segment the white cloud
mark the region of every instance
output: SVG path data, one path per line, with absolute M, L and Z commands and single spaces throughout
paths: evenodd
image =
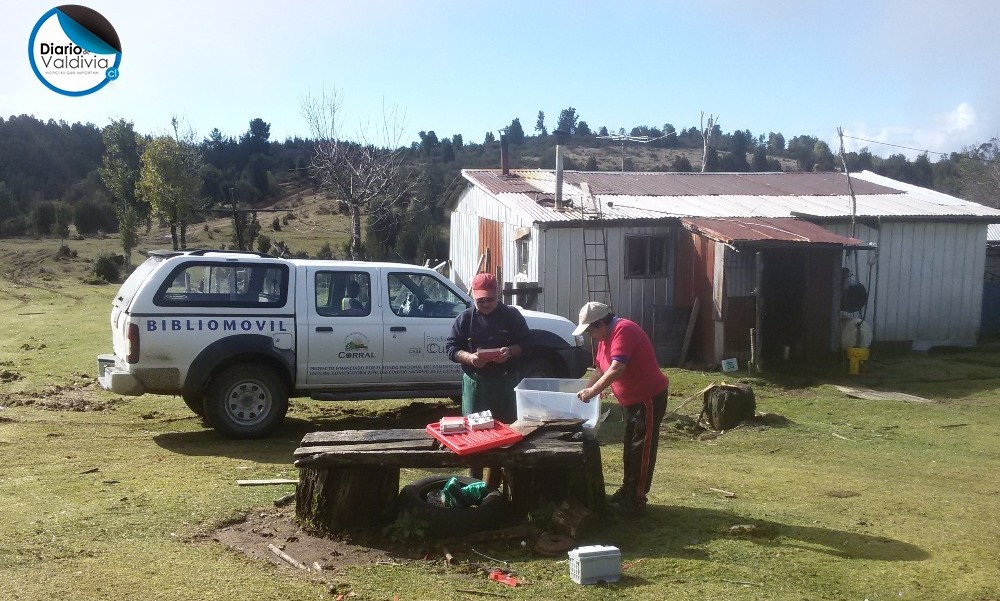
M 864 123 L 844 128 L 844 143 L 846 151 L 859 151 L 866 146 L 875 155 L 885 157 L 894 154 L 902 154 L 912 160 L 926 150 L 933 162 L 939 155 L 959 151 L 966 146 L 975 145 L 985 141 L 990 136 L 980 130 L 976 111 L 970 103 L 963 102 L 950 111 L 937 115 L 930 127 L 914 127 L 894 126 L 874 127 Z M 835 139 L 831 142 L 831 148 L 839 148 L 839 141 Z

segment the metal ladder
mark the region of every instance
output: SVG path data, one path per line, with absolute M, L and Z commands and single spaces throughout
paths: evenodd
M 589 301 L 596 301 L 611 306 L 611 293 L 607 252 L 607 235 L 601 208 L 592 194 L 587 183 L 583 181 L 580 185 L 583 192 L 583 198 L 581 203 L 581 217 L 583 221 L 584 253 L 584 263 Z

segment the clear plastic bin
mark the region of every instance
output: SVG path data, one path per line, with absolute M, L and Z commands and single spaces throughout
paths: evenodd
M 601 407 L 600 396 L 593 398 L 586 404 L 577 398 L 576 393 L 586 387 L 586 379 L 525 378 L 515 388 L 517 415 L 519 419 L 529 420 L 564 419 L 584 419 L 583 428 L 596 432 Z

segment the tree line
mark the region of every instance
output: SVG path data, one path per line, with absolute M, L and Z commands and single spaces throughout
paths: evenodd
M 515 168 L 553 168 L 557 142 L 573 148 L 589 158 L 582 164 L 566 161 L 566 169 L 597 170 L 597 154 L 614 151 L 622 138 L 643 139 L 648 147 L 699 152 L 675 153 L 672 162 L 645 168 L 656 170 L 730 172 L 779 171 L 791 163 L 800 171 L 840 171 L 844 161 L 850 171 L 866 170 L 992 206 L 998 206 L 1000 142 L 997 138 L 932 160 L 926 152 L 911 160 L 899 153 L 882 159 L 867 148 L 840 156 L 824 141 L 804 134 L 787 139 L 777 132 L 755 134 L 748 130 L 725 131 L 710 118 L 708 127 L 640 126 L 612 131 L 606 126 L 592 128 L 571 106 L 560 111 L 551 130 L 541 109 L 529 136 L 518 117 L 496 132 L 486 132 L 481 142 L 468 141 L 460 134 L 438 136 L 434 131 L 420 131 L 416 141 L 343 140 L 326 116 L 337 117 L 339 107 L 335 99 L 317 99 L 310 119 L 311 137 L 271 141 L 270 124 L 260 117 L 250 120 L 246 131 L 234 138 L 214 129 L 202 140 L 175 118 L 170 133 L 153 135 L 136 132 L 131 122 L 120 118 L 100 128 L 92 124 L 41 121 L 27 114 L 0 120 L 0 238 L 29 235 L 67 237 L 71 223 L 80 235 L 118 232 L 126 258 L 136 246 L 141 231 L 155 222 L 169 226 L 174 248 L 186 248 L 186 228 L 212 212 L 239 207 L 232 248 L 272 250 L 269 237 L 263 236 L 254 210 L 279 198 L 285 186 L 311 187 L 326 194 L 333 210 L 352 217 L 351 243 L 339 252 L 357 258 L 421 261 L 447 257 L 446 212 L 463 187 L 460 172 L 463 168 L 497 168 L 500 164 L 500 136 L 506 136 Z M 623 157 L 622 167 L 632 171 L 638 166 Z M 694 163 L 687 156 L 700 156 Z

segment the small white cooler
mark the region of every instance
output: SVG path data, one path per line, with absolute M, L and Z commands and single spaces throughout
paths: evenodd
M 578 584 L 594 584 L 600 582 L 616 582 L 620 579 L 621 563 L 621 555 L 618 547 L 594 545 L 579 547 L 568 552 L 570 576 L 572 580 Z

